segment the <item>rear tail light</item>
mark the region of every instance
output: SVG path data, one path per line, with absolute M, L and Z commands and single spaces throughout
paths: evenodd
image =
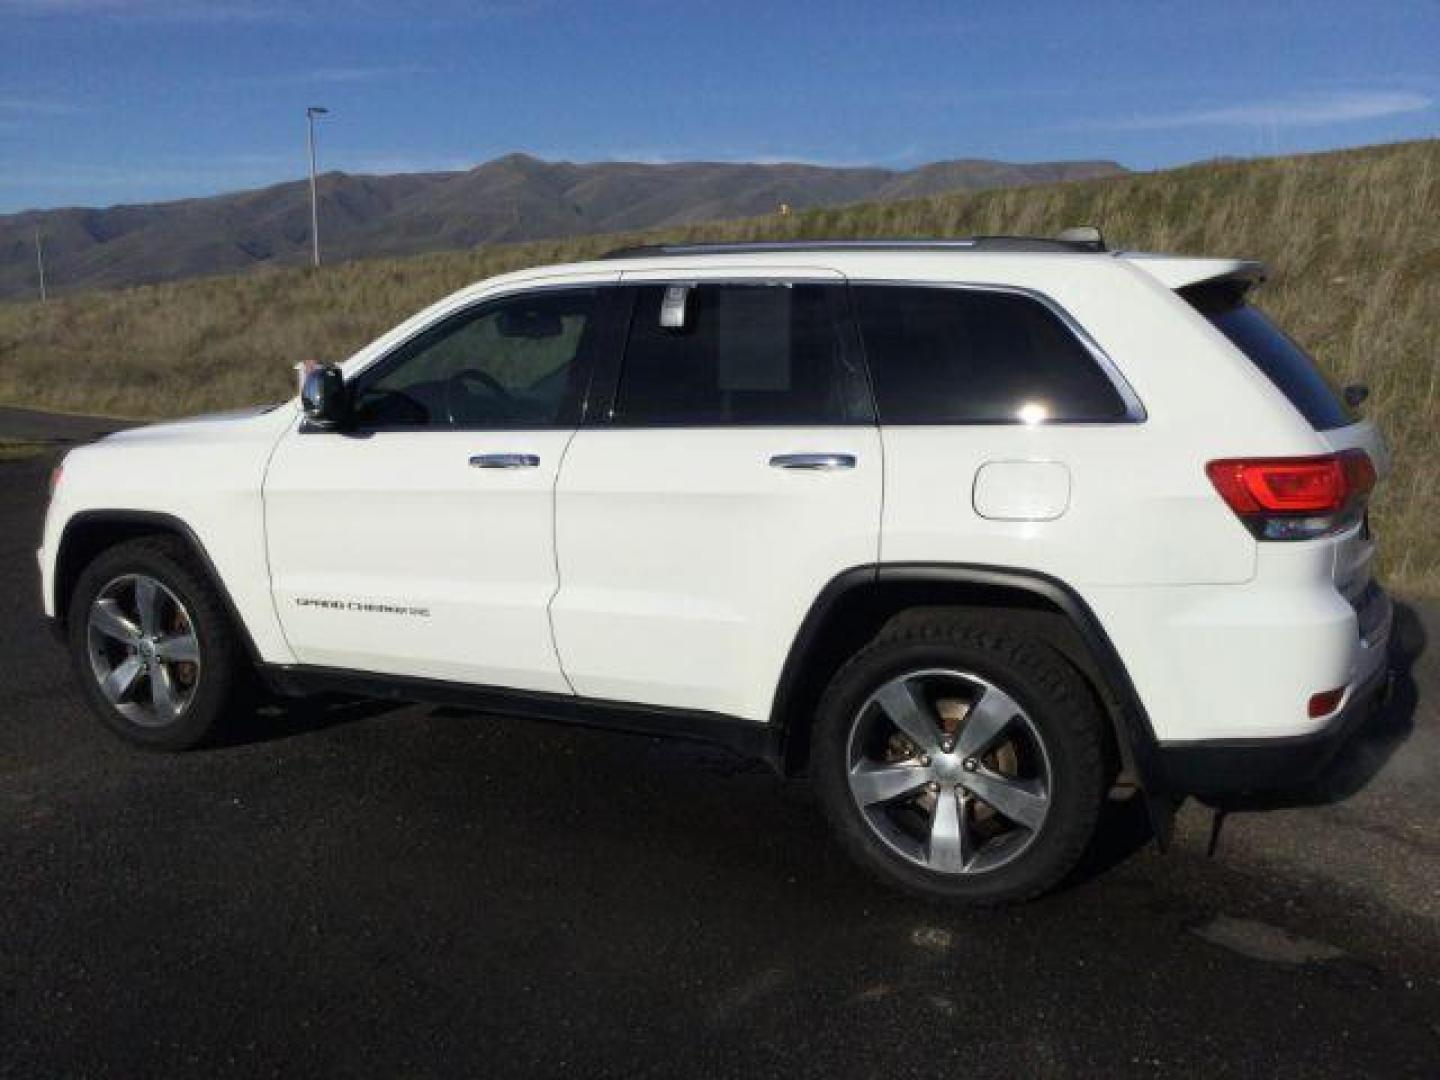
M 1364 450 L 1352 449 L 1336 454 L 1295 458 L 1226 459 L 1210 462 L 1205 471 L 1224 500 L 1256 537 L 1263 540 L 1306 540 L 1336 532 L 1360 520 L 1376 480 L 1375 468 Z

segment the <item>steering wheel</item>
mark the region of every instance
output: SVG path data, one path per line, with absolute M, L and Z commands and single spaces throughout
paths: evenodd
M 392 423 L 422 425 L 430 420 L 430 409 L 422 402 L 409 394 L 396 390 L 371 388 L 362 392 L 355 408 L 355 414 L 361 423 Z
M 503 406 L 514 406 L 516 402 L 512 395 L 492 375 L 477 369 L 463 369 L 453 374 L 445 383 L 446 409 L 452 424 L 456 423 L 455 408 L 455 397 L 457 389 L 469 396 L 470 392 L 468 388 L 470 384 L 478 384 L 488 394 Z

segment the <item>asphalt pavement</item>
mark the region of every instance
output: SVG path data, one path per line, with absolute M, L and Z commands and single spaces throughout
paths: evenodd
M 511 1075 L 784 1077 L 1426 1075 L 1440 1074 L 1440 675 L 1434 612 L 1405 604 L 1398 629 L 1408 669 L 1392 708 L 1330 785 L 1331 805 L 1232 816 L 1217 859 L 1204 856 L 1208 814 L 1187 807 L 1169 853 L 1135 844 L 1134 820 L 1119 813 L 1085 873 L 1061 892 L 1020 908 L 977 914 L 906 900 L 863 878 L 833 847 L 809 789 L 714 749 L 434 708 L 331 702 L 256 713 L 227 746 L 178 756 L 124 747 L 87 715 L 62 652 L 41 626 L 35 560 L 47 462 L 0 463 L 0 1076 Z
M 134 421 L 69 414 L 57 414 L 0 405 L 0 439 L 28 442 L 46 442 L 62 445 L 88 442 L 116 430 L 133 425 Z

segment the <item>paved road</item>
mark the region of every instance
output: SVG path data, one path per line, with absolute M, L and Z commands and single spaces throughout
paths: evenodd
M 1435 1075 L 1440 1066 L 1440 788 L 1436 650 L 1423 652 L 1413 674 L 1431 693 L 1419 709 L 1407 679 L 1398 709 L 1366 750 L 1365 768 L 1335 784 L 1370 783 L 1342 805 L 1232 817 L 1219 860 L 1203 857 L 1205 815 L 1189 809 L 1170 855 L 1145 848 L 1059 894 L 1014 911 L 969 915 L 901 899 L 857 876 L 831 845 L 806 785 L 782 782 L 719 751 L 421 707 L 317 706 L 254 719 L 243 739 L 215 750 L 167 757 L 125 749 L 85 716 L 60 653 L 39 630 L 33 552 L 42 511 L 44 462 L 0 465 L 0 1049 L 0 1075 L 397 1075 L 763 1076 Z M 1402 629 L 1412 653 L 1440 622 L 1405 612 Z
M 0 439 L 68 444 L 88 442 L 110 432 L 133 425 L 131 421 L 78 415 L 54 414 L 0 405 Z

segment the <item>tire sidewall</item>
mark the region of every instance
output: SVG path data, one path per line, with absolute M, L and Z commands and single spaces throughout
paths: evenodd
M 163 750 L 188 749 L 210 739 L 231 698 L 233 686 L 234 650 L 225 615 L 217 606 L 212 587 L 163 544 L 137 541 L 123 544 L 100 555 L 80 575 L 70 600 L 67 634 L 72 663 L 88 703 L 107 726 L 129 742 L 147 748 Z M 100 689 L 89 660 L 88 621 L 91 605 L 107 583 L 128 574 L 141 574 L 154 578 L 173 593 L 188 613 L 200 647 L 201 671 L 199 687 L 183 714 L 172 724 L 154 728 L 134 723 L 118 711 Z
M 836 678 L 820 704 L 814 753 L 816 791 L 847 850 L 871 872 L 922 897 L 960 899 L 982 904 L 1029 898 L 1051 887 L 1073 867 L 1093 831 L 1104 789 L 1097 757 L 1086 753 L 1087 726 L 1096 718 L 1069 714 L 1081 687 L 1064 685 L 1066 675 L 1076 682 L 1063 660 L 1039 644 L 1002 649 L 953 640 L 879 643 L 859 654 Z M 848 741 L 863 705 L 881 685 L 901 675 L 936 669 L 973 673 L 1007 692 L 1025 709 L 1043 741 L 1050 768 L 1050 808 L 1040 834 L 1015 861 L 994 870 L 972 875 L 949 875 L 919 867 L 892 850 L 871 828 L 851 795 L 848 782 Z

